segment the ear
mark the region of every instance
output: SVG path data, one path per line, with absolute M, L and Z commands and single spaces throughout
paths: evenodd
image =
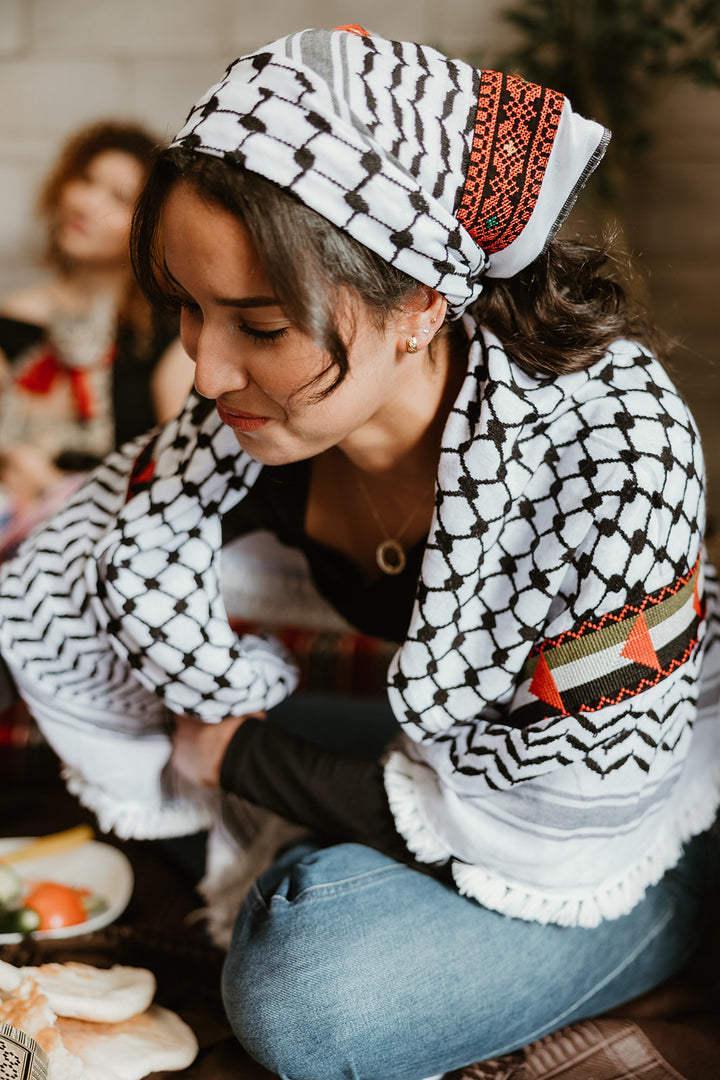
M 396 323 L 398 340 L 397 347 L 400 352 L 419 352 L 427 348 L 444 322 L 447 310 L 447 300 L 436 291 L 426 286 L 420 286 L 398 317 Z

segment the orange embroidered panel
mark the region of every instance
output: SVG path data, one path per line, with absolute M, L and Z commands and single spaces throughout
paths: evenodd
M 483 250 L 490 253 L 504 249 L 520 234 L 534 210 L 559 124 L 565 98 L 561 93 L 540 87 L 521 78 L 483 70 L 469 168 L 456 217 Z

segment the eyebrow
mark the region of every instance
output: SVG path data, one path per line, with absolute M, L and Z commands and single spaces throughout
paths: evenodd
M 233 308 L 248 308 L 280 306 L 280 302 L 276 297 L 272 296 L 257 295 L 242 298 L 220 297 L 216 298 L 216 302 L 221 306 Z M 183 292 L 188 292 L 182 285 L 173 275 L 170 271 L 166 263 L 163 262 L 164 270 L 170 280 Z
M 280 302 L 275 297 L 259 296 L 253 296 L 240 299 L 228 298 L 216 298 L 216 302 L 221 306 L 237 308 L 250 308 L 261 307 L 280 306 Z

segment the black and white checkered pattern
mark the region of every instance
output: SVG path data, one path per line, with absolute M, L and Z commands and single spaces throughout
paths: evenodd
M 499 343 L 467 321 L 471 342 L 467 376 L 444 430 L 438 477 L 437 504 L 408 635 L 390 668 L 389 697 L 404 734 L 386 762 L 386 787 L 398 827 L 420 860 L 450 860 L 459 889 L 508 915 L 584 926 L 627 912 L 677 858 L 683 841 L 710 824 L 719 798 L 717 705 L 720 683 L 717 587 L 711 579 L 698 646 L 662 680 L 625 699 L 588 711 L 549 715 L 528 727 L 514 721 L 521 673 L 533 644 L 582 631 L 591 621 L 672 586 L 701 560 L 704 508 L 702 451 L 692 419 L 660 365 L 637 344 L 619 341 L 593 369 L 545 381 L 515 369 Z M 31 538 L 0 574 L 0 651 L 47 736 L 69 767 L 71 785 L 99 814 L 102 827 L 138 837 L 192 831 L 213 817 L 207 798 L 181 784 L 169 769 L 168 713 L 190 713 L 207 722 L 272 706 L 292 691 L 296 672 L 277 645 L 260 637 L 235 638 L 228 626 L 220 589 L 221 517 L 252 487 L 261 467 L 244 454 L 216 414 L 193 398 L 181 417 L 158 435 L 150 453 L 139 442 L 108 458 L 57 518 Z M 444 294 L 457 315 L 478 295 L 484 273 L 508 276 L 541 252 L 562 211 L 604 147 L 604 130 L 558 105 L 559 122 L 533 212 L 510 246 L 487 257 L 455 219 L 473 145 L 477 146 L 478 72 L 419 46 L 341 32 L 312 31 L 292 36 L 238 62 L 192 112 L 177 144 L 233 161 L 277 182 L 398 267 Z M 130 499 L 127 486 L 140 453 L 143 481 Z
M 409 635 L 390 676 L 393 709 L 421 741 L 460 724 L 452 746 L 453 759 L 480 775 L 492 790 L 542 772 L 542 767 L 518 761 L 511 773 L 496 767 L 484 736 L 482 752 L 474 754 L 465 722 L 475 731 L 479 717 L 489 724 L 512 709 L 519 666 L 534 643 L 582 626 L 590 620 L 674 582 L 695 565 L 704 529 L 703 462 L 699 437 L 688 411 L 656 361 L 639 346 L 618 343 L 601 366 L 552 381 L 541 381 L 516 370 L 498 343 L 488 337 L 489 345 L 476 344 L 466 386 L 449 419 L 443 439 L 437 519 L 426 553 L 421 591 Z M 562 751 L 573 759 L 590 747 L 578 728 L 578 749 Z M 538 736 L 517 733 L 521 742 Z
M 698 435 L 689 414 L 659 364 L 638 345 L 620 341 L 595 368 L 547 382 L 515 369 L 498 343 L 467 322 L 471 344 L 467 377 L 445 427 L 438 477 L 437 503 L 409 633 L 390 670 L 389 699 L 405 733 L 386 768 L 387 789 L 398 826 L 421 859 L 453 858 L 458 886 L 491 906 L 524 917 L 587 923 L 626 911 L 677 856 L 681 841 L 708 824 L 718 798 L 716 690 L 708 688 L 718 661 L 702 664 L 707 639 L 717 639 L 715 590 L 707 593 L 709 631 L 689 659 L 653 688 L 591 713 L 553 716 L 528 728 L 514 726 L 513 711 L 521 672 L 533 643 L 558 636 L 677 581 L 699 558 L 703 529 L 703 464 Z M 75 787 L 109 827 L 143 836 L 185 830 L 208 817 L 208 807 L 167 773 L 166 711 L 189 712 L 207 721 L 271 706 L 293 689 L 294 673 L 278 649 L 262 638 L 235 639 L 226 620 L 219 584 L 220 518 L 252 485 L 262 467 L 245 455 L 213 410 L 195 400 L 156 441 L 154 476 L 126 503 L 126 491 L 140 444 L 126 448 L 99 468 L 63 512 L 27 543 L 1 576 L 0 650 L 47 735 L 73 771 Z M 698 715 L 698 692 L 708 700 Z
M 536 208 L 523 236 L 505 252 L 489 257 L 458 222 L 457 215 L 478 124 L 479 73 L 463 61 L 449 60 L 429 47 L 340 31 L 311 30 L 282 39 L 230 65 L 223 79 L 199 100 L 173 144 L 223 158 L 274 181 L 401 270 L 445 295 L 452 313 L 459 314 L 480 294 L 484 272 L 509 277 L 541 252 L 604 150 L 607 134 L 600 125 L 575 115 L 566 102 Z M 484 141 L 491 145 L 499 134 L 489 122 Z
M 595 368 L 547 382 L 526 376 L 512 365 L 498 342 L 486 334 L 473 345 L 467 381 L 446 425 L 439 471 L 437 512 L 425 556 L 416 606 L 406 641 L 395 657 L 388 680 L 391 703 L 405 734 L 386 767 L 386 785 L 398 826 L 413 851 L 426 861 L 450 860 L 460 890 L 509 915 L 585 926 L 625 913 L 678 857 L 682 842 L 711 823 L 720 794 L 717 688 L 707 692 L 702 724 L 698 722 L 698 687 L 717 681 L 717 590 L 714 582 L 705 597 L 714 653 L 703 661 L 707 638 L 682 665 L 654 687 L 593 712 L 553 714 L 529 727 L 514 724 L 520 671 L 533 644 L 582 630 L 587 624 L 686 576 L 701 551 L 704 526 L 703 459 L 693 420 L 659 364 L 638 345 L 619 341 Z
M 102 827 L 124 835 L 156 836 L 189 832 L 209 824 L 212 814 L 205 794 L 192 789 L 165 767 L 170 751 L 168 713 L 194 715 L 208 722 L 269 707 L 286 697 L 297 682 L 295 667 L 276 642 L 249 635 L 239 640 L 229 628 L 219 584 L 220 515 L 242 497 L 261 467 L 239 453 L 233 434 L 220 423 L 214 410 L 207 422 L 208 405 L 192 397 L 180 420 L 163 430 L 156 444 L 155 481 L 127 502 L 128 481 L 144 441 L 129 444 L 99 467 L 62 512 L 23 545 L 17 557 L 1 569 L 0 647 L 20 689 L 46 736 L 68 768 L 71 788 L 98 813 Z

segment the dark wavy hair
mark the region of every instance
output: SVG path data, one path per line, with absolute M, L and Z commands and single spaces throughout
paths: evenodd
M 428 288 L 402 272 L 272 182 L 225 160 L 176 147 L 160 153 L 136 208 L 131 237 L 131 257 L 140 285 L 152 302 L 174 307 L 179 302 L 176 289 L 164 268 L 161 213 L 169 191 L 179 178 L 186 181 L 204 198 L 219 205 L 240 219 L 248 229 L 268 278 L 288 318 L 325 350 L 331 361 L 319 379 L 335 366 L 336 379 L 322 394 L 326 396 L 347 376 L 349 341 L 343 340 L 337 325 L 339 302 L 348 291 L 362 302 L 378 328 Z M 471 310 L 476 319 L 499 337 L 510 355 L 525 371 L 545 377 L 581 370 L 600 360 L 613 340 L 630 336 L 655 348 L 654 335 L 644 318 L 633 310 L 626 290 L 616 276 L 618 267 L 606 244 L 600 248 L 555 238 L 540 257 L 511 280 L 486 279 L 484 291 Z
M 495 333 L 515 362 L 528 373 L 549 376 L 583 370 L 601 360 L 610 345 L 621 337 L 643 342 L 662 360 L 667 347 L 666 341 L 633 299 L 629 288 L 636 276 L 628 258 L 613 251 L 612 241 L 608 237 L 598 247 L 575 240 L 554 239 L 536 260 L 513 278 L 507 280 L 487 278 L 484 290 L 473 308 L 473 314 L 480 323 Z

